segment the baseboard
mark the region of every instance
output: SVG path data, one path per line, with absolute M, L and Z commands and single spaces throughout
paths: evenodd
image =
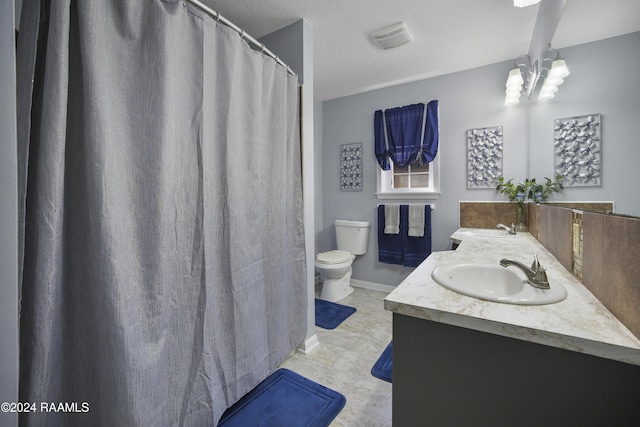
M 303 354 L 306 355 L 310 354 L 312 352 L 317 349 L 320 344 L 318 338 L 316 334 L 314 334 L 314 335 L 308 338 L 298 347 L 298 351 Z
M 350 283 L 351 285 L 356 287 L 378 291 L 390 293 L 397 287 L 395 286 L 387 285 L 378 283 L 361 280 L 351 278 Z M 315 283 L 317 286 L 320 282 L 320 276 L 316 274 L 315 277 Z
M 355 279 L 351 279 L 350 284 L 356 287 L 390 293 L 397 287 L 388 285 Z

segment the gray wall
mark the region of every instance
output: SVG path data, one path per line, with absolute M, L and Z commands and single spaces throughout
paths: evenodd
M 640 215 L 639 202 L 630 197 L 631 186 L 640 173 L 635 170 L 616 168 L 616 161 L 628 165 L 640 157 L 639 146 L 631 137 L 638 134 L 638 115 L 640 96 L 637 79 L 630 76 L 638 70 L 640 32 L 625 36 L 560 50 L 572 72 L 553 99 L 543 102 L 522 102 L 515 106 L 504 107 L 504 86 L 512 61 L 500 63 L 324 102 L 322 130 L 323 146 L 323 198 L 322 202 L 323 227 L 317 234 L 324 250 L 335 249 L 334 219 L 368 220 L 372 222 L 368 253 L 354 261 L 352 278 L 390 285 L 398 285 L 413 269 L 380 263 L 377 258 L 376 206 L 386 201 L 376 198 L 376 163 L 373 151 L 373 112 L 377 110 L 437 99 L 440 103 L 440 168 L 441 195 L 432 214 L 433 250 L 440 251 L 449 248 L 448 236 L 459 226 L 458 202 L 462 200 L 507 200 L 491 189 L 466 189 L 466 129 L 502 125 L 504 133 L 504 176 L 518 180 L 528 177 L 541 178 L 554 175 L 553 158 L 553 119 L 598 112 L 603 114 L 603 128 L 612 133 L 603 134 L 604 155 L 603 188 L 569 189 L 555 200 L 615 200 L 619 210 Z M 339 150 L 341 144 L 362 142 L 364 146 L 363 177 L 363 192 L 339 192 Z M 628 70 L 621 74 L 620 67 L 606 64 L 625 64 Z M 615 75 L 609 79 L 603 79 L 605 68 Z
M 18 282 L 17 189 L 16 106 L 16 88 L 14 18 L 14 1 L 3 1 L 0 5 L 0 185 L 0 247 L 0 402 L 18 402 Z M 0 412 L 0 425 L 5 426 L 17 425 L 17 414 Z
M 377 166 L 373 151 L 373 112 L 377 110 L 438 99 L 440 108 L 440 143 L 439 147 L 441 196 L 435 203 L 432 219 L 433 250 L 445 250 L 448 246 L 448 237 L 458 226 L 458 201 L 463 200 L 486 200 L 495 198 L 495 190 L 466 190 L 466 129 L 502 125 L 504 130 L 505 174 L 514 176 L 526 167 L 526 128 L 523 124 L 525 120 L 526 105 L 504 108 L 504 85 L 510 64 L 502 63 L 329 101 L 323 104 L 323 158 L 324 174 L 323 213 L 325 250 L 335 248 L 335 240 L 333 223 L 335 219 L 354 219 L 371 221 L 372 225 L 367 254 L 354 260 L 352 278 L 389 285 L 397 285 L 411 272 L 412 268 L 380 263 L 377 260 L 376 206 L 386 201 L 376 198 Z M 364 147 L 363 176 L 363 192 L 339 192 L 339 150 L 341 144 L 362 142 Z
M 287 63 L 298 76 L 301 84 L 301 110 L 302 124 L 301 129 L 303 189 L 304 198 L 305 245 L 307 257 L 307 283 L 300 285 L 306 287 L 307 295 L 307 334 L 305 342 L 301 347 L 301 351 L 307 351 L 317 343 L 317 338 L 315 334 L 315 308 L 314 304 L 315 286 L 314 264 L 316 216 L 314 183 L 316 179 L 314 159 L 316 150 L 314 124 L 318 117 L 314 112 L 315 104 L 313 82 L 313 29 L 307 21 L 300 20 L 288 26 L 263 37 L 259 40 L 269 49 Z
M 315 134 L 314 139 L 314 195 L 316 211 L 315 220 L 315 253 L 319 253 L 325 245 L 323 239 L 324 233 L 322 232 L 323 228 L 322 216 L 323 198 L 323 148 L 322 143 L 323 139 L 322 135 L 323 112 L 322 101 L 316 101 L 314 104 L 314 112 L 315 116 L 314 121 L 315 124 L 314 129 Z

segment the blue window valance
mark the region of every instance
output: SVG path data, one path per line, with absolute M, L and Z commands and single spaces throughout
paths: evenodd
M 390 159 L 398 168 L 405 168 L 416 161 L 419 166 L 433 161 L 437 153 L 439 136 L 438 127 L 438 100 L 432 100 L 426 106 L 422 103 L 382 110 L 375 111 L 374 118 L 375 154 L 379 164 L 383 170 L 390 170 Z

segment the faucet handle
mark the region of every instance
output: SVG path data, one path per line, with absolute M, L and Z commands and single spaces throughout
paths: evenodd
M 532 264 L 531 269 L 535 274 L 532 281 L 537 285 L 535 286 L 544 289 L 550 289 L 548 280 L 546 270 L 539 262 L 537 255 L 534 255 L 534 260 Z
M 534 255 L 534 260 L 531 266 L 531 268 L 534 272 L 538 272 L 541 268 L 543 269 L 538 259 L 537 255 L 538 254 Z
M 541 285 L 546 284 L 548 289 L 548 280 L 545 268 L 539 265 L 539 269 L 535 271 L 537 272 L 536 273 L 534 277 L 534 281 Z

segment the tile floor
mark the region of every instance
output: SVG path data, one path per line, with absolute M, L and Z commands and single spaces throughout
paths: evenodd
M 354 287 L 354 292 L 338 303 L 354 307 L 358 310 L 334 330 L 326 330 L 317 327 L 316 332 L 321 345 L 309 355 L 296 353 L 280 365 L 343 394 L 346 398 L 346 405 L 331 424 L 331 427 L 355 427 L 359 426 L 374 427 L 391 426 L 391 400 L 392 384 L 372 376 L 370 371 L 373 365 L 392 339 L 392 313 L 384 310 L 384 299 L 388 293 Z

